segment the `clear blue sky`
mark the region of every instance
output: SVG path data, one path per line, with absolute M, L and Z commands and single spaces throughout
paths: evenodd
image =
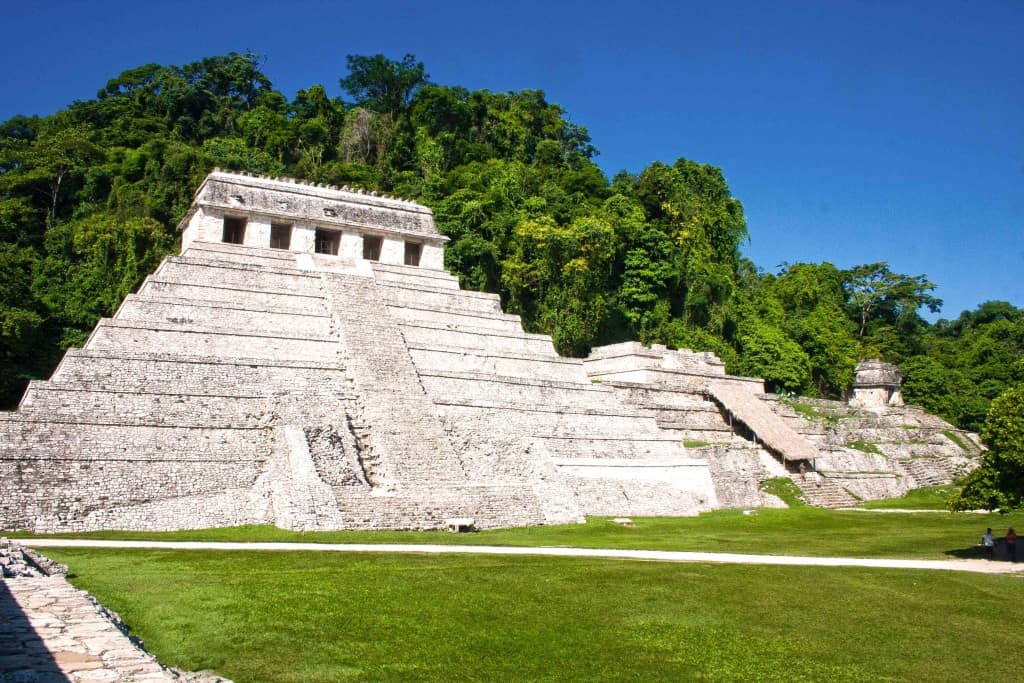
M 0 85 L 0 121 L 18 113 L 50 114 L 76 99 L 87 99 L 119 72 L 145 63 L 180 64 L 210 55 L 251 50 L 265 56 L 264 71 L 286 95 L 319 82 L 337 96 L 347 54 L 417 55 L 435 82 L 498 91 L 539 88 L 590 131 L 605 173 L 638 172 L 654 160 L 670 162 L 681 156 L 722 167 L 733 192 L 745 205 L 751 239 L 744 252 L 768 272 L 783 262 L 830 261 L 841 267 L 885 260 L 898 272 L 928 275 L 946 302 L 942 315 L 951 318 L 987 299 L 1003 299 L 1024 307 L 1024 2 L 1018 0 L 659 2 L 533 2 L 366 2 L 135 2 L 7 3 L 1 13 L 6 46 Z

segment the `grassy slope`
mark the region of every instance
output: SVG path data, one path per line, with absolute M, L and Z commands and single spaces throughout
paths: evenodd
M 947 500 L 960 490 L 959 486 L 952 484 L 948 485 L 922 488 L 909 490 L 906 495 L 900 498 L 866 501 L 860 506 L 867 509 L 918 509 L 945 510 Z
M 80 537 L 136 539 L 240 541 L 294 541 L 350 543 L 418 543 L 561 546 L 734 552 L 825 556 L 894 557 L 937 559 L 978 556 L 976 545 L 988 525 L 1000 536 L 1008 525 L 1024 529 L 1024 513 L 982 515 L 943 513 L 901 514 L 897 513 L 839 512 L 806 507 L 790 509 L 762 509 L 750 517 L 737 510 L 718 511 L 691 518 L 634 518 L 634 527 L 623 527 L 604 519 L 592 518 L 587 524 L 488 531 L 468 535 L 439 532 L 338 532 L 298 533 L 265 526 L 158 533 L 128 532 L 99 532 L 76 535 Z
M 49 554 L 73 567 L 73 582 L 119 612 L 163 662 L 191 669 L 211 668 L 238 681 L 443 680 L 750 680 L 768 681 L 957 680 L 1019 681 L 1015 652 L 1024 631 L 1024 611 L 1006 607 L 1024 602 L 1024 581 L 1016 577 L 886 570 L 687 565 L 567 559 L 416 556 L 84 550 L 54 549 Z

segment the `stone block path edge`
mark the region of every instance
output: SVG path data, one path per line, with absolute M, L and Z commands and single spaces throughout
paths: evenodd
M 103 681 L 111 683 L 178 680 L 163 669 L 152 656 L 137 647 L 111 620 L 101 607 L 84 592 L 76 589 L 61 576 L 3 579 L 0 583 L 0 682 L 34 683 Z

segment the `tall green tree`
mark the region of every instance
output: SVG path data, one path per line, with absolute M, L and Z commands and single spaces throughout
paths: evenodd
M 355 100 L 356 104 L 377 112 L 388 114 L 395 118 L 406 110 L 416 90 L 427 83 L 429 77 L 422 62 L 418 61 L 413 55 L 407 54 L 399 61 L 391 60 L 381 54 L 371 56 L 349 55 L 345 58 L 349 74 L 340 80 L 340 86 Z
M 979 509 L 996 509 L 1009 510 L 1024 506 L 1024 384 L 1007 390 L 991 403 L 981 436 L 989 450 L 985 453 L 981 466 L 970 473 L 960 494 L 953 499 L 951 505 L 956 510 Z
M 935 284 L 927 280 L 926 275 L 910 276 L 893 273 L 885 262 L 855 266 L 844 273 L 843 286 L 848 298 L 848 304 L 859 321 L 858 335 L 864 337 L 872 320 L 879 320 L 898 325 L 905 330 L 918 322 L 917 311 L 924 306 L 934 314 L 941 310 L 942 301 L 928 293 L 935 289 Z

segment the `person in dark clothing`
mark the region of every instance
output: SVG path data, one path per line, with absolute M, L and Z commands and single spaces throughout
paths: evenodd
M 1007 549 L 1007 554 L 1009 562 L 1016 562 L 1016 550 L 1017 534 L 1011 526 L 1008 530 L 1005 536 L 1005 540 Z

